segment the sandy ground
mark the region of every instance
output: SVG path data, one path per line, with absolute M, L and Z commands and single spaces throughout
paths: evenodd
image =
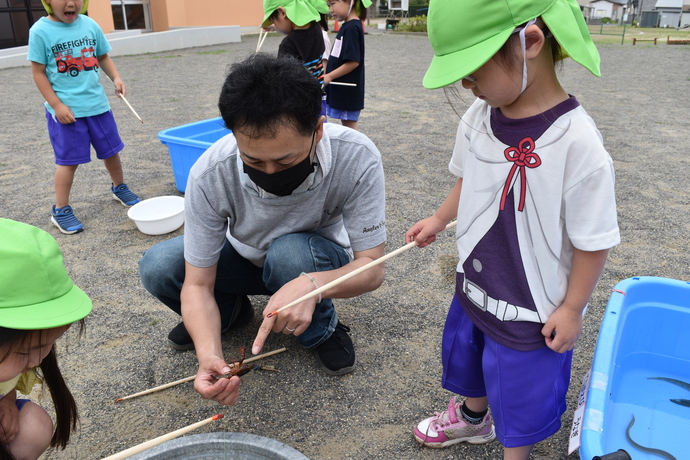
M 31 223 L 52 233 L 60 243 L 70 275 L 93 299 L 94 307 L 81 340 L 71 331 L 60 341 L 61 365 L 81 411 L 81 428 L 65 451 L 48 451 L 42 459 L 93 459 L 102 457 L 221 412 L 226 418 L 196 432 L 235 431 L 270 437 L 294 447 L 312 459 L 501 459 L 502 447 L 496 442 L 483 446 L 459 446 L 440 451 L 417 446 L 410 432 L 416 421 L 444 408 L 450 394 L 440 387 L 440 339 L 452 289 L 456 255 L 452 235 L 441 235 L 438 242 L 425 250 L 414 249 L 388 261 L 386 282 L 378 291 L 336 303 L 342 320 L 351 327 L 360 362 L 352 375 L 331 378 L 319 370 L 312 351 L 299 348 L 290 337 L 273 335 L 264 349 L 287 347 L 288 351 L 265 361 L 281 372 L 254 372 L 244 377 L 240 402 L 233 408 L 202 400 L 193 390 L 191 383 L 117 404 L 113 399 L 196 373 L 195 354 L 170 350 L 165 338 L 179 318 L 145 292 L 139 281 L 137 263 L 142 253 L 156 243 L 184 232 L 152 237 L 139 232 L 122 207 L 110 197 L 108 176 L 99 160 L 78 168 L 71 203 L 87 230 L 73 237 L 60 234 L 49 222 L 54 166 L 39 94 L 26 67 L 0 71 L 0 216 Z M 601 316 L 612 287 L 620 280 L 640 274 L 690 280 L 687 244 L 690 231 L 687 146 L 690 142 L 690 46 L 601 46 L 603 78 L 597 79 L 569 60 L 562 71 L 563 86 L 578 98 L 597 123 L 616 165 L 619 218 L 623 242 L 613 250 L 594 296 L 575 355 L 569 404 L 560 433 L 536 446 L 532 459 L 575 459 L 578 453 L 567 456 L 567 441 L 580 380 L 590 366 Z M 460 113 L 472 102 L 469 92 L 449 105 L 443 91 L 423 90 L 421 80 L 432 54 L 426 36 L 369 34 L 366 41 L 367 98 L 360 125 L 382 151 L 387 183 L 388 252 L 402 245 L 406 228 L 435 211 L 454 182 L 447 166 Z M 156 139 L 159 130 L 218 116 L 216 101 L 228 65 L 247 56 L 256 46 L 256 36 L 245 36 L 242 43 L 114 58 L 128 88 L 128 99 L 146 123 L 141 125 L 119 99 L 110 98 L 126 149 L 122 152 L 126 181 L 142 198 L 180 194 L 175 187 L 167 148 Z M 238 347 L 250 344 L 260 323 L 258 313 L 251 324 L 223 336 L 227 358 L 236 358 Z M 280 37 L 269 36 L 263 50 L 275 53 Z M 268 298 L 253 297 L 257 313 Z M 49 408 L 48 396 L 40 401 Z

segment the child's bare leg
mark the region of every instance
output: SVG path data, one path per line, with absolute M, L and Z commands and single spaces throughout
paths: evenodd
M 71 188 L 73 183 L 74 175 L 78 166 L 79 165 L 58 165 L 54 177 L 54 183 L 56 199 L 56 208 L 60 208 L 69 205 L 69 199 Z
M 343 126 L 345 126 L 352 129 L 357 130 L 358 126 L 358 122 L 357 121 L 349 120 L 341 120 Z
M 103 160 L 105 166 L 110 175 L 113 186 L 117 187 L 123 183 L 124 183 L 122 166 L 120 158 L 119 153 Z
M 7 445 L 10 451 L 17 460 L 29 459 L 34 460 L 38 459 L 48 447 L 50 443 L 53 431 L 53 424 L 51 418 L 44 409 L 32 402 L 26 402 L 19 413 L 19 430 L 15 439 Z
M 512 448 L 504 448 L 504 460 L 528 460 L 533 447 L 533 445 L 527 445 L 529 446 L 524 446 Z

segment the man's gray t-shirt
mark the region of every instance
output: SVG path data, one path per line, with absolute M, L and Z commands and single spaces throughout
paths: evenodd
M 309 232 L 317 234 L 338 244 L 351 253 L 371 249 L 385 242 L 385 185 L 380 153 L 374 144 L 362 133 L 339 125 L 325 123 L 323 139 L 316 145 L 316 157 L 318 164 L 314 172 L 289 196 L 281 197 L 270 194 L 257 187 L 242 170 L 242 165 L 234 135 L 229 134 L 212 145 L 199 159 L 191 169 L 185 194 L 185 218 L 184 251 L 185 260 L 195 267 L 210 267 L 216 263 L 227 238 L 238 253 L 259 267 L 263 266 L 267 249 L 275 239 L 286 234 Z

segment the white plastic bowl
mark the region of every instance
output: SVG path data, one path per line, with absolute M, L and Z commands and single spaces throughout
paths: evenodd
M 169 233 L 178 229 L 184 222 L 184 198 L 177 196 L 161 196 L 144 200 L 131 207 L 128 211 L 128 217 L 135 222 L 138 229 L 143 233 L 150 235 L 159 235 Z

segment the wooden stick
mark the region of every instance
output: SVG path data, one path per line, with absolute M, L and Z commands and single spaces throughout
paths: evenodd
M 172 382 L 156 387 L 133 394 L 115 400 L 116 403 L 127 399 L 131 399 L 140 396 L 163 390 L 164 389 L 194 380 L 196 378 L 196 374 L 188 377 Z M 286 348 L 280 348 L 264 354 L 248 358 L 243 361 L 243 364 L 252 362 L 261 359 L 286 351 Z
M 354 83 L 351 83 L 335 81 L 331 81 L 329 84 L 335 85 L 346 86 L 350 86 L 354 87 L 358 86 Z
M 411 248 L 416 246 L 416 242 L 413 241 L 401 247 L 396 250 L 377 259 L 363 266 L 324 285 L 269 314 L 265 317 L 269 318 L 276 315 L 282 311 L 317 295 L 359 274 Z M 456 226 L 457 220 L 448 224 L 443 231 L 444 231 Z
M 119 94 L 119 96 L 125 103 L 132 112 L 142 124 L 144 123 L 140 116 L 137 113 L 127 100 L 123 94 Z
M 143 121 L 134 109 L 127 100 L 124 95 L 118 93 L 118 97 L 121 98 L 132 112 L 143 125 Z M 113 83 L 109 76 L 104 72 L 103 73 L 110 82 Z
M 257 44 L 255 53 L 256 52 L 259 52 L 260 49 L 262 44 L 262 37 L 264 33 L 264 30 L 262 26 L 260 29 L 260 30 Z M 266 33 L 267 35 L 267 30 Z
M 267 30 L 264 32 L 263 39 L 261 35 L 263 31 L 263 27 L 260 31 L 259 37 L 259 41 L 257 45 L 256 52 L 259 52 L 269 32 Z
M 223 418 L 225 414 L 218 414 L 209 418 L 169 433 L 158 437 L 135 446 L 122 451 L 116 454 L 107 457 L 101 460 L 123 460 L 170 440 L 209 423 Z

